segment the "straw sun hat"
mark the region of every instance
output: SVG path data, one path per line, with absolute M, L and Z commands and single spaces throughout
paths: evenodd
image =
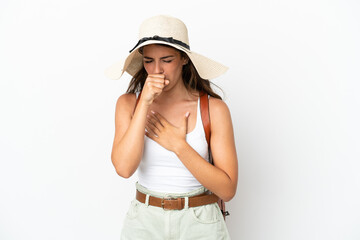
M 171 46 L 186 53 L 191 60 L 200 75 L 203 79 L 213 79 L 226 72 L 228 68 L 221 64 L 206 57 L 192 51 L 190 49 L 187 29 L 184 23 L 178 19 L 170 16 L 158 15 L 145 20 L 141 25 L 139 31 L 139 40 L 133 49 L 130 50 L 130 54 L 123 60 L 114 64 L 105 70 L 105 75 L 111 79 L 119 79 L 125 71 L 133 76 L 143 67 L 143 59 L 141 54 L 137 49 L 150 44 L 163 44 Z

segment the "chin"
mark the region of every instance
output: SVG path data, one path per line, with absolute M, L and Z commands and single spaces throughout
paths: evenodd
M 164 87 L 162 91 L 165 92 L 169 89 L 168 86 L 170 85 L 168 85 Z

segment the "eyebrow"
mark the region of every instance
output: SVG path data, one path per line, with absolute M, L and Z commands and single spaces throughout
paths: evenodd
M 174 57 L 174 55 L 168 55 L 170 56 L 165 56 L 160 58 L 161 60 L 164 59 L 171 57 Z M 144 56 L 144 58 L 149 59 L 153 59 L 153 58 L 146 56 Z

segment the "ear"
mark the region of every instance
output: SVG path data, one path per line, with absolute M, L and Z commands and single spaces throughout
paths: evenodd
M 189 60 L 189 58 L 187 54 L 183 52 L 181 52 L 181 57 L 183 62 L 183 66 L 184 65 L 188 64 Z

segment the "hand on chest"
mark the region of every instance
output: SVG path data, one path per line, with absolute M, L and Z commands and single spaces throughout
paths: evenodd
M 190 114 L 188 118 L 188 124 L 187 133 L 189 133 L 194 130 L 196 125 L 197 119 L 198 102 L 196 101 L 186 101 L 188 102 L 177 103 L 179 104 L 167 105 L 159 105 L 153 104 L 149 110 L 148 114 L 151 114 L 151 110 L 152 111 L 156 112 L 162 115 L 168 122 L 177 127 L 180 127 L 183 123 L 184 117 L 186 113 L 187 112 L 191 113 Z

